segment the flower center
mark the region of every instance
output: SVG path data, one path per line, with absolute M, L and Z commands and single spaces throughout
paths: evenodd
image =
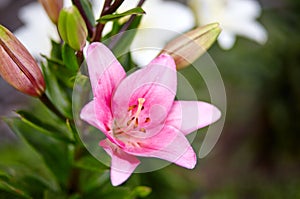
M 118 124 L 117 123 L 113 124 L 116 126 L 113 129 L 113 134 L 120 139 L 126 139 L 130 136 L 130 132 L 139 132 L 146 133 L 146 129 L 144 128 L 138 128 L 139 126 L 139 117 L 144 108 L 143 103 L 144 105 L 145 99 L 146 98 L 138 98 L 137 102 L 139 102 L 137 104 L 129 106 L 128 108 L 129 116 L 130 119 L 125 123 L 124 123 L 122 127 L 118 126 Z M 147 123 L 151 121 L 149 117 L 147 117 L 144 122 L 145 123 Z M 135 108 L 136 110 L 134 114 L 134 112 Z

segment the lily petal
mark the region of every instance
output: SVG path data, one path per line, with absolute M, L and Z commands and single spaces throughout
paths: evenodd
M 202 128 L 211 124 L 218 120 L 221 116 L 221 113 L 219 109 L 212 105 L 208 103 L 199 101 L 175 101 L 171 110 L 170 111 L 166 121 L 166 125 L 170 125 L 178 129 L 186 135 L 200 128 Z
M 121 146 L 124 146 L 124 143 L 116 139 L 115 138 L 111 133 L 113 132 L 108 130 L 110 130 L 108 124 L 107 124 L 102 120 L 98 120 L 95 111 L 95 102 L 93 99 L 92 101 L 85 105 L 81 111 L 80 116 L 80 118 L 88 123 L 93 126 L 100 130 L 100 131 L 106 135 L 106 136 L 111 142 L 116 143 Z M 96 110 L 104 112 L 102 113 L 104 116 L 105 112 L 102 111 L 104 110 Z
M 118 121 L 122 120 L 128 116 L 128 107 L 135 105 L 137 105 L 139 98 L 144 98 L 145 100 L 143 104 L 144 110 L 142 110 L 139 119 L 145 120 L 148 116 L 151 118 L 152 127 L 154 124 L 158 124 L 165 120 L 168 113 L 173 103 L 176 92 L 177 85 L 176 66 L 172 57 L 166 54 L 162 54 L 145 67 L 135 72 L 127 77 L 120 83 L 115 92 L 113 96 L 112 105 L 112 109 L 114 118 Z
M 86 57 L 87 62 L 90 80 L 94 95 L 98 93 L 96 88 L 100 85 L 104 85 L 102 86 L 106 89 L 103 92 L 101 89 L 101 93 L 105 93 L 111 95 L 111 94 L 115 88 L 119 83 L 126 75 L 126 74 L 123 68 L 111 51 L 103 44 L 99 42 L 94 42 L 88 47 L 87 54 L 87 59 Z
M 123 68 L 109 49 L 103 44 L 98 42 L 95 42 L 89 46 L 87 53 L 87 62 L 90 79 L 95 101 L 94 104 L 94 108 L 97 120 L 101 123 L 107 127 L 111 126 L 112 119 L 111 106 L 111 102 L 112 94 L 120 82 L 126 75 L 126 74 Z M 111 129 L 105 129 L 108 131 Z
M 162 131 L 158 134 L 150 138 L 141 139 L 137 142 L 140 147 L 124 148 L 123 150 L 133 155 L 145 157 L 153 157 L 163 159 L 176 164 L 183 167 L 190 169 L 194 168 L 196 163 L 196 155 L 194 151 L 189 142 L 184 135 L 184 134 L 174 127 L 165 125 Z
M 127 180 L 133 172 L 135 169 L 140 163 L 140 162 L 136 157 L 131 155 L 124 152 L 119 148 L 108 140 L 104 140 L 100 141 L 99 145 L 102 146 L 105 151 L 111 156 L 111 181 L 113 186 L 117 186 L 121 184 Z
M 93 126 L 97 128 L 103 132 L 107 132 L 106 131 L 105 125 L 102 123 L 103 122 L 98 120 L 97 121 L 94 107 L 95 102 L 94 100 L 84 106 L 80 113 L 80 118 L 88 123 Z

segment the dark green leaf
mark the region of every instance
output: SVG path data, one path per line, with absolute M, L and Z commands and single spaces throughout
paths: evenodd
M 34 128 L 38 129 L 41 133 L 45 133 L 44 134 L 68 143 L 72 143 L 75 142 L 71 140 L 68 136 L 67 132 L 62 132 L 61 129 L 57 128 L 57 126 L 51 125 L 41 120 L 41 118 L 37 118 L 34 114 L 30 113 L 29 112 L 20 110 L 21 111 L 17 111 L 17 112 L 20 116 L 22 120 L 23 121 Z
M 58 59 L 54 58 L 49 58 L 45 55 L 42 54 L 41 56 L 44 58 L 50 63 L 64 67 L 65 67 L 64 62 Z
M 89 0 L 80 0 L 82 6 L 84 11 L 87 16 L 89 22 L 94 26 L 95 24 L 95 20 L 92 8 L 92 6 Z
M 101 23 L 105 23 L 109 21 L 115 20 L 129 15 L 134 15 L 132 14 L 138 15 L 145 14 L 145 12 L 141 7 L 137 7 L 132 9 L 131 9 L 125 12 L 118 14 L 111 14 L 103 16 L 99 19 L 97 21 Z
M 93 157 L 89 155 L 90 156 L 86 156 L 80 159 L 76 162 L 75 161 L 75 166 L 81 168 L 86 169 L 92 171 L 98 172 L 103 171 L 107 171 L 108 169 L 108 167 L 107 167 L 101 163 L 96 159 Z
M 43 199 L 65 199 L 67 198 L 65 194 L 63 193 L 54 192 L 49 190 L 45 190 L 44 193 Z
M 69 45 L 65 43 L 62 48 L 62 55 L 63 61 L 65 66 L 72 71 L 77 71 L 79 67 L 79 66 L 76 55 L 76 51 L 69 46 Z
M 152 189 L 150 187 L 142 186 L 138 186 L 134 188 L 135 189 L 131 191 L 131 192 L 126 199 L 134 199 L 140 197 L 140 198 L 144 198 L 146 197 L 151 193 Z
M 12 185 L 7 182 L 0 180 L 0 190 L 2 190 L 12 194 L 17 197 L 22 198 L 31 198 L 25 191 L 18 188 Z M 1 195 L 1 191 L 0 193 Z
M 69 96 L 67 95 L 66 90 L 67 89 L 64 89 L 60 86 L 54 73 L 52 73 L 50 69 L 43 64 L 41 64 L 46 84 L 46 93 L 48 97 L 49 97 L 53 104 L 55 104 L 58 109 L 68 118 L 72 118 L 71 100 Z
M 52 49 L 51 50 L 51 56 L 50 54 L 51 59 L 60 60 L 62 60 L 61 53 L 61 44 L 56 42 L 53 40 L 51 40 Z
M 8 118 L 10 119 L 5 119 L 5 121 L 15 133 L 24 138 L 28 143 L 30 145 L 36 150 L 36 152 L 40 154 L 46 164 L 56 177 L 61 184 L 65 184 L 67 180 L 69 175 L 69 171 L 71 167 L 71 161 L 69 156 L 70 152 L 69 146 L 64 143 L 42 133 L 36 128 L 34 128 L 26 123 L 25 123 L 19 118 Z
M 123 52 L 129 52 L 130 50 L 130 46 L 138 30 L 136 28 L 139 24 L 142 18 L 142 16 L 136 16 L 132 23 L 128 29 L 131 31 L 125 31 L 127 32 L 120 33 L 112 37 L 105 41 L 103 42 L 105 43 L 109 46 L 113 46 L 112 49 L 115 55 L 121 55 L 125 53 Z

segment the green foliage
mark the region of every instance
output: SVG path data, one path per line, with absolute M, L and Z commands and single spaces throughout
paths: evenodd
M 62 56 L 63 62 L 67 68 L 68 69 L 70 69 L 72 71 L 78 71 L 79 66 L 78 61 L 76 55 L 76 51 L 69 46 L 68 44 L 64 44 L 62 48 Z
M 125 12 L 118 14 L 113 14 L 105 15 L 98 19 L 97 22 L 103 23 L 107 23 L 107 22 L 119 19 L 123 17 L 125 17 L 131 15 L 140 15 L 145 14 L 145 12 L 141 7 L 137 7 L 132 9 L 131 9 Z
M 59 140 L 55 139 L 52 137 L 48 136 L 41 132 L 40 128 L 34 128 L 33 126 L 23 122 L 20 118 L 10 118 L 5 120 L 12 130 L 20 136 L 22 136 L 28 143 L 30 145 L 41 155 L 46 164 L 56 177 L 58 182 L 62 185 L 66 183 L 70 174 L 70 168 L 72 163 L 72 159 L 70 159 L 70 156 L 72 149 L 71 147 Z
M 95 24 L 95 19 L 94 14 L 92 8 L 92 6 L 89 0 L 80 0 L 81 5 L 86 15 L 89 22 L 94 26 Z

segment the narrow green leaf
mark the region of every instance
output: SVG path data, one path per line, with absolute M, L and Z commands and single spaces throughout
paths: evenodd
M 103 16 L 99 19 L 97 21 L 101 23 L 105 23 L 110 21 L 118 19 L 126 16 L 135 14 L 136 15 L 140 15 L 145 14 L 145 12 L 141 7 L 137 7 L 132 9 L 131 9 L 125 12 L 118 14 L 111 14 Z
M 0 180 L 0 190 L 7 191 L 7 192 L 12 194 L 18 197 L 23 198 L 29 199 L 31 198 L 25 191 L 18 188 L 12 185 L 7 182 Z
M 34 128 L 35 128 L 46 135 L 60 140 L 69 143 L 74 143 L 74 141 L 69 138 L 66 133 L 67 132 L 63 132 L 58 128 L 57 127 L 47 123 L 38 118 L 33 114 L 26 111 L 24 111 L 20 110 L 16 112 L 21 118 L 21 120 L 29 125 Z
M 109 170 L 108 167 L 107 167 L 99 162 L 98 160 L 91 156 L 86 156 L 80 159 L 76 162 L 74 163 L 76 167 L 92 171 L 96 172 L 107 171 Z
M 72 118 L 71 99 L 67 94 L 66 90 L 62 88 L 59 84 L 55 75 L 53 72 L 51 72 L 50 68 L 45 66 L 44 64 L 41 64 L 44 76 L 45 81 L 47 86 L 46 87 L 46 93 L 49 97 L 53 104 L 57 105 L 56 106 L 66 117 L 71 118 Z
M 126 199 L 144 198 L 148 196 L 151 192 L 153 190 L 149 187 L 143 186 L 137 186 L 137 188 L 136 186 L 128 196 Z
M 50 58 L 45 55 L 41 54 L 41 56 L 47 60 L 49 62 L 53 64 L 59 65 L 60 66 L 65 67 L 64 62 L 59 59 L 58 59 L 54 57 L 55 58 Z
M 29 145 L 33 147 L 38 154 L 40 154 L 44 161 L 48 167 L 56 177 L 58 181 L 62 184 L 66 183 L 69 175 L 70 167 L 71 169 L 71 164 L 69 156 L 70 151 L 69 150 L 69 146 L 63 142 L 46 135 L 41 132 L 37 129 L 25 123 L 19 118 L 6 118 L 5 121 L 14 132 L 25 139 Z
M 82 6 L 85 13 L 86 14 L 89 21 L 94 27 L 95 24 L 95 20 L 92 8 L 92 6 L 89 0 L 80 0 Z
M 62 48 L 62 55 L 63 61 L 65 66 L 72 71 L 77 71 L 79 67 L 79 66 L 76 55 L 76 51 L 69 46 L 69 45 L 65 43 Z

